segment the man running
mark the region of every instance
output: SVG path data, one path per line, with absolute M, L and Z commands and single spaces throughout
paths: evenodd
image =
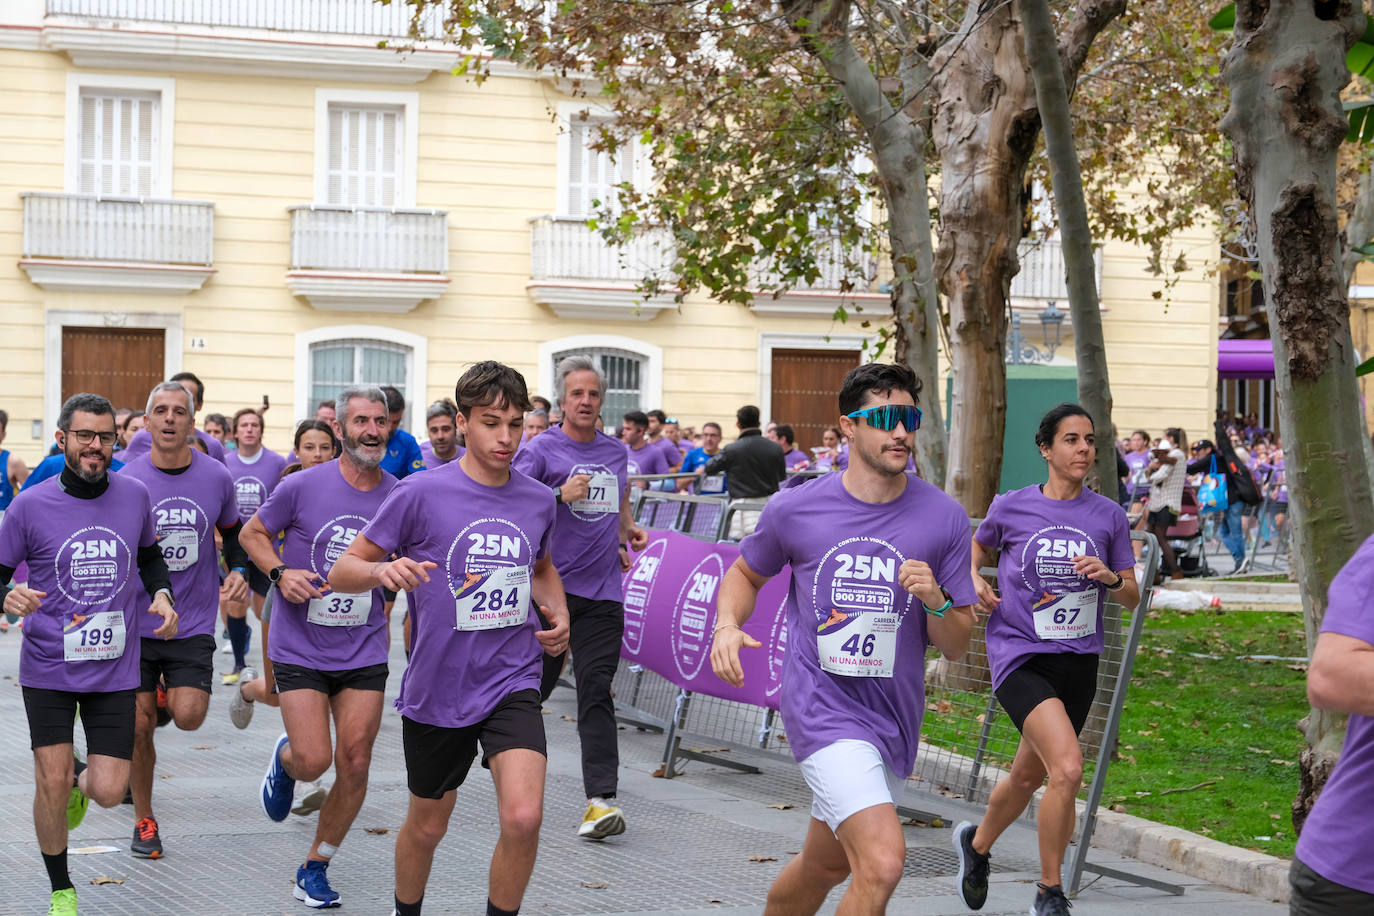
M 456 423 L 457 409 L 451 400 L 445 399 L 432 403 L 427 411 L 427 429 L 429 438 L 419 446 L 426 468 L 431 470 L 458 458 L 464 453 L 465 449 L 457 443 L 457 430 Z
M 396 705 L 401 713 L 410 805 L 395 845 L 395 912 L 401 916 L 419 915 L 435 849 L 446 832 L 457 794 L 481 745 L 482 764 L 492 770 L 501 832 L 490 863 L 488 916 L 514 916 L 518 911 L 534 865 L 541 821 L 546 762 L 545 734 L 539 696 L 542 654 L 566 649 L 568 612 L 560 579 L 548 552 L 556 508 L 548 487 L 510 468 L 529 404 L 525 381 L 516 370 L 489 360 L 471 367 L 457 382 L 455 397 L 468 452 L 458 461 L 401 482 L 330 573 L 330 586 L 340 593 L 357 593 L 383 585 L 406 590 L 414 604 L 414 646 Z M 534 611 L 536 605 L 553 626 L 541 631 Z
M 938 489 L 904 472 L 921 414 L 915 405 L 920 381 L 903 365 L 867 364 L 848 373 L 839 395 L 840 424 L 852 438 L 855 458 L 848 470 L 778 494 L 765 508 L 754 533 L 740 544 L 740 556 L 721 583 L 711 656 L 713 671 L 729 684 L 742 685 L 739 650 L 762 646 L 742 630 L 766 581 L 790 564 L 791 586 L 785 612 L 790 639 L 782 670 L 782 711 L 792 748 L 814 797 L 810 827 L 801 853 L 782 870 L 769 892 L 766 914 L 812 914 L 820 907 L 830 889 L 854 875 L 838 910 L 848 914 L 882 914 L 902 875 L 906 846 L 895 806 L 915 760 L 924 705 L 924 655 L 929 643 L 953 660 L 966 651 L 974 618 L 970 606 L 977 600 L 969 572 L 969 520 L 960 506 Z
M 617 668 L 624 627 L 620 545 L 628 543 L 638 551 L 647 544 L 647 534 L 632 521 L 627 488 L 627 450 L 623 444 L 596 429 L 605 391 L 604 379 L 591 357 L 571 356 L 561 360 L 556 370 L 557 396 L 564 412 L 564 423 L 531 440 L 517 454 L 513 467 L 553 488 L 557 506 L 559 536 L 553 544 L 553 561 L 567 591 L 578 708 L 577 722 L 582 752 L 582 771 L 588 803 L 578 834 L 591 840 L 625 832 L 624 813 L 614 803 L 618 785 L 618 731 L 610 688 Z M 564 661 L 560 656 L 546 663 L 545 696 L 551 690 Z
M 248 599 L 247 558 L 237 540 L 242 526 L 228 469 L 190 446 L 194 406 L 190 393 L 178 383 L 168 381 L 153 387 L 146 410 L 151 441 L 151 452 L 127 465 L 119 477 L 131 477 L 144 483 L 152 503 L 158 541 L 182 610 L 176 640 L 155 639 L 150 620 L 141 623 L 141 656 L 134 752 L 130 784 L 136 822 L 130 850 L 135 857 L 157 859 L 164 855 L 158 824 L 152 806 L 159 688 L 166 689 L 166 710 L 180 730 L 198 730 L 207 713 L 211 687 L 220 591 L 216 528 L 220 533 L 226 567 L 225 594 L 231 601 Z
M 413 472 L 426 470 L 426 464 L 417 441 L 401 424 L 404 416 L 405 400 L 397 388 L 383 385 L 381 389 L 387 400 L 389 431 L 385 454 L 381 463 L 382 470 L 401 480 Z
M 5 596 L 4 611 L 26 617 L 18 676 L 24 697 L 35 767 L 34 825 L 52 888 L 49 916 L 75 916 L 76 894 L 67 870 L 67 832 L 79 824 L 88 798 L 105 808 L 119 804 L 127 788 L 134 745 L 135 690 L 139 682 L 139 647 L 136 640 L 142 608 L 161 618 L 153 636 L 168 640 L 178 632 L 167 568 L 158 545 L 147 488 L 128 476 L 110 476 L 107 470 L 116 438 L 113 407 L 103 396 L 82 393 L 67 400 L 60 411 L 56 440 L 67 464 L 60 477 L 22 491 L 0 524 L 0 586 L 8 583 L 18 565 L 27 561 L 31 576 L 26 586 L 16 586 Z M 73 757 L 74 721 L 79 708 L 89 756 L 84 765 Z M 155 596 L 149 607 L 145 592 Z
M 130 437 L 127 445 L 121 452 L 121 460 L 127 464 L 147 454 L 151 448 L 152 438 L 148 428 L 151 424 L 151 418 L 143 417 L 144 427 Z M 205 386 L 196 375 L 190 372 L 179 372 L 170 377 L 168 381 L 182 384 L 194 399 L 196 413 L 203 409 Z M 192 420 L 192 430 L 205 444 L 209 455 L 222 463 L 225 459 L 225 450 L 223 445 L 218 439 L 202 430 L 194 428 L 194 414 Z
M 640 411 L 630 411 L 623 416 L 623 441 L 628 454 L 628 474 L 633 475 L 659 475 L 669 473 L 672 466 L 661 448 L 649 442 L 645 434 L 649 423 L 647 415 Z M 634 485 L 645 488 L 648 483 L 641 481 Z
M 377 387 L 349 387 L 339 395 L 344 447 L 339 459 L 285 477 L 245 528 L 244 545 L 254 563 L 268 573 L 277 587 L 268 650 L 286 732 L 277 739 L 261 795 L 264 810 L 273 821 L 283 821 L 290 811 L 295 780 L 317 780 L 334 762 L 336 779 L 321 809 L 313 843 L 296 874 L 294 897 L 312 907 L 338 907 L 341 895 L 330 886 L 326 871 L 365 799 L 373 743 L 379 729 L 388 669 L 382 589 L 370 586 L 345 593 L 325 585 L 334 563 L 373 516 L 397 481 L 380 469 L 387 427 L 386 397 Z M 280 559 L 273 548 L 280 532 L 286 534 Z M 331 750 L 330 716 L 338 735 Z
M 274 489 L 286 466 L 286 460 L 275 452 L 263 447 L 262 440 L 265 424 L 261 413 L 253 408 L 245 408 L 236 412 L 230 422 L 230 431 L 237 448 L 226 453 L 225 464 L 233 480 L 240 519 L 246 525 Z M 228 682 L 236 683 L 238 674 L 244 669 L 251 630 L 247 618 L 247 606 L 242 602 L 225 599 L 225 621 L 234 658 L 233 676 Z M 271 586 L 266 574 L 250 563 L 247 570 L 253 614 L 262 621 L 264 603 Z

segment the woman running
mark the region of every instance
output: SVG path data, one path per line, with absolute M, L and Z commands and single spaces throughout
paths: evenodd
M 1116 501 L 1083 488 L 1096 456 L 1092 417 L 1078 404 L 1061 404 L 1044 415 L 1035 438 L 1048 469 L 1047 482 L 998 496 L 974 534 L 971 566 L 982 609 L 987 613 L 986 646 L 996 696 L 1022 735 L 1009 775 L 995 786 L 982 824 L 960 823 L 952 839 L 961 864 L 956 881 L 961 898 L 972 909 L 981 909 L 987 897 L 990 850 L 999 836 L 1022 812 L 1049 775 L 1038 813 L 1041 878 L 1031 912 L 1035 916 L 1059 916 L 1069 913 L 1060 874 L 1065 851 L 1075 823 L 1075 798 L 1081 786 L 1083 762 L 1078 738 L 1095 697 L 1098 661 L 1104 645 L 1102 614 L 1107 591 L 1114 602 L 1133 608 L 1139 597 L 1127 518 Z M 997 550 L 1000 599 L 978 573 L 987 556 Z

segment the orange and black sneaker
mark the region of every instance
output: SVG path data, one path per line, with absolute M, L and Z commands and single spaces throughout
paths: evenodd
M 156 686 L 156 707 L 157 727 L 162 727 L 169 723 L 172 717 L 168 708 L 168 701 L 167 690 L 162 679 L 159 679 Z
M 131 852 L 135 857 L 157 859 L 162 857 L 163 851 L 157 822 L 153 817 L 139 819 L 135 825 L 131 847 Z

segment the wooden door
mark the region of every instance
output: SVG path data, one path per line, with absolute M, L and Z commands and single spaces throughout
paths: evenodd
M 774 349 L 772 353 L 771 416 L 763 419 L 793 426 L 796 436 L 795 446 L 805 451 L 821 444 L 821 435 L 824 428 L 838 424 L 838 394 L 845 375 L 860 363 L 860 351 L 854 350 Z
M 164 379 L 164 357 L 165 333 L 162 329 L 89 327 L 63 327 L 61 395 L 63 401 L 75 394 L 85 392 L 103 395 L 111 401 L 115 408 L 128 407 L 138 410 L 145 408 L 151 388 Z

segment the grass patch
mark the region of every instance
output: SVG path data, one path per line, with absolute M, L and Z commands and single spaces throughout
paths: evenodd
M 1237 661 L 1232 656 L 1245 653 L 1287 656 L 1305 656 L 1302 616 L 1282 612 L 1237 614 L 1152 612 L 1146 624 L 1120 728 L 1119 757 L 1109 768 L 1103 804 L 1123 806 L 1127 813 L 1197 832 L 1229 844 L 1291 858 L 1295 844 L 1289 806 L 1299 787 L 1297 760 L 1304 743 L 1295 723 L 1307 712 L 1304 671 L 1282 662 Z M 1164 790 L 1192 787 L 1211 780 L 1216 784 L 1192 791 L 1161 795 Z M 1220 655 L 1220 659 L 1193 658 L 1186 653 Z
M 1155 611 L 1147 618 L 1121 723 L 1117 755 L 1109 769 L 1101 806 L 1206 835 L 1225 843 L 1290 858 L 1295 845 L 1290 806 L 1299 786 L 1297 761 L 1304 740 L 1295 723 L 1307 713 L 1304 665 L 1234 659 L 1241 654 L 1297 657 L 1306 655 L 1302 616 L 1291 612 L 1249 611 L 1242 613 Z M 980 739 L 988 695 L 949 689 L 929 688 L 922 737 L 928 743 L 972 758 Z M 984 757 L 990 766 L 1008 768 L 1020 736 L 998 706 Z M 1092 779 L 1093 760 L 1085 760 L 1085 783 Z M 1222 656 L 1218 658 L 1194 658 L 1188 653 Z
M 1219 577 L 1216 581 L 1229 582 L 1256 583 L 1289 583 L 1293 581 L 1287 573 L 1277 573 L 1274 574 L 1234 576 Z

